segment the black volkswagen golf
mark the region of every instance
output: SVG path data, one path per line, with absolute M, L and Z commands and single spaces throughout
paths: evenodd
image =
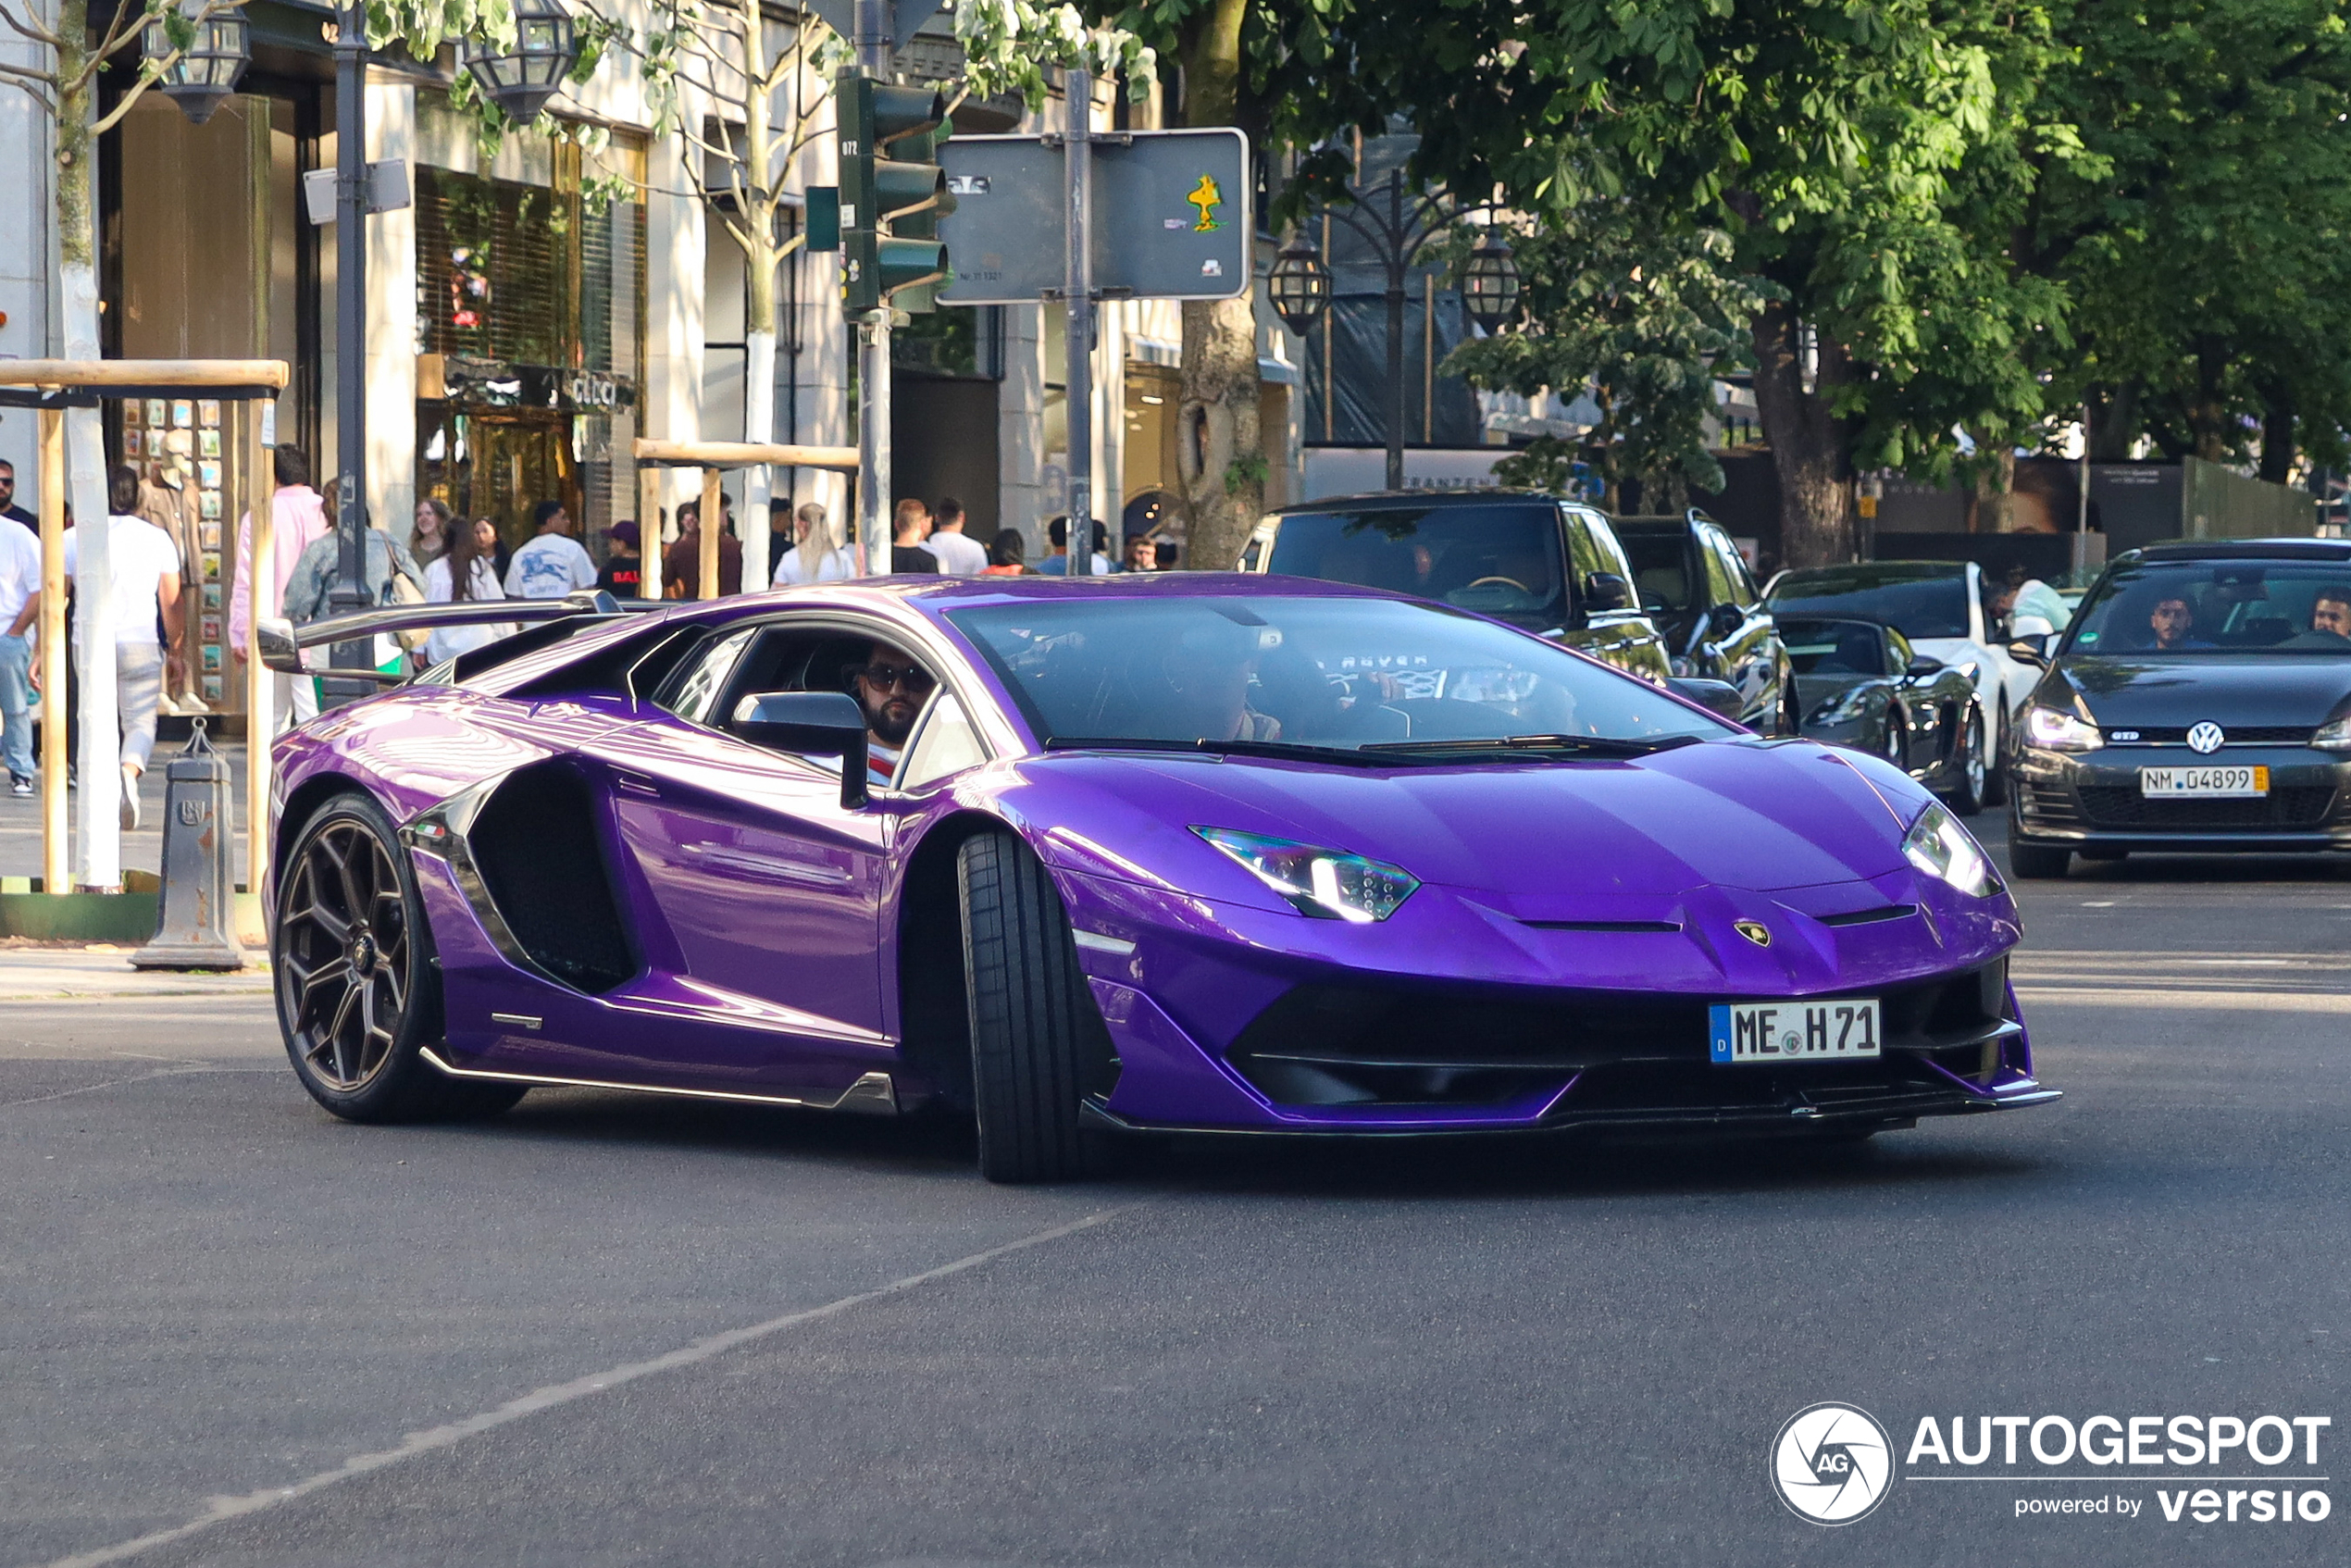
M 2112 861 L 2135 851 L 2294 852 L 2351 849 L 2345 785 L 2351 784 L 2351 541 L 2307 540 L 2159 545 L 2121 555 L 2100 578 L 2053 649 L 2018 642 L 2010 653 L 2047 664 L 2027 703 L 2013 774 L 2009 859 L 2019 877 L 2062 877 L 2072 854 Z

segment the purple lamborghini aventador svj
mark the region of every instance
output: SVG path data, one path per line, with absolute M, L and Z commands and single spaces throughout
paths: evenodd
M 279 740 L 273 952 L 280 1015 L 296 1074 L 322 1105 L 354 1120 L 499 1112 L 535 1085 L 588 1085 L 871 1114 L 972 1114 L 987 1175 L 1023 1181 L 1079 1175 L 1104 1137 L 1127 1130 L 1363 1136 L 1562 1130 L 1857 1138 L 1934 1116 L 2045 1103 L 2006 965 L 2020 933 L 2016 906 L 1970 833 L 1899 769 L 1801 740 L 1761 740 L 1681 697 L 1514 628 L 1400 596 L 1275 576 L 848 582 L 625 615 L 607 600 L 395 610 L 269 635 L 280 668 L 307 648 L 395 623 L 547 616 Z

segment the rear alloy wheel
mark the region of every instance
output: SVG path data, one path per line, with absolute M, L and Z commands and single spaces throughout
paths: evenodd
M 1083 975 L 1067 915 L 1046 869 L 1010 830 L 994 829 L 964 840 L 957 853 L 980 1171 L 989 1180 L 1005 1183 L 1050 1182 L 1084 1176 L 1095 1169 L 1099 1137 L 1081 1126 L 1080 1101 L 1088 1092 L 1106 1089 L 1113 1068 L 1111 1041 Z
M 372 799 L 355 792 L 337 796 L 321 805 L 300 832 L 280 878 L 279 912 L 270 940 L 279 1014 L 290 1058 L 305 1088 L 322 1106 L 340 1117 L 362 1123 L 494 1113 L 511 1107 L 525 1090 L 517 1085 L 459 1083 L 436 1071 L 419 1054 L 442 1033 L 439 983 L 421 902 L 393 823 Z
M 1898 703 L 1889 703 L 1884 716 L 1883 755 L 1889 763 L 1905 773 L 1909 772 L 1909 731 L 1907 715 Z
M 2009 852 L 2009 865 L 2013 876 L 2020 879 L 2062 879 L 2069 871 L 2071 852 L 2064 848 L 2021 843 L 2011 840 Z
M 1961 730 L 1958 754 L 1951 759 L 1955 780 L 1947 800 L 1953 814 L 1963 817 L 1975 816 L 1984 808 L 1987 772 L 1984 740 L 1984 722 L 1981 709 L 1970 707 Z

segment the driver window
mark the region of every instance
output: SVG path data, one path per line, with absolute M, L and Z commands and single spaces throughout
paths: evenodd
M 952 693 L 941 691 L 900 766 L 895 787 L 902 790 L 914 790 L 989 760 L 989 754 L 966 711 Z
M 1701 549 L 1699 553 L 1704 568 L 1708 608 L 1727 604 L 1735 605 L 1738 602 L 1735 584 L 1726 568 L 1717 540 L 1702 532 L 1700 538 Z
M 691 723 L 712 724 L 711 713 L 740 653 L 757 633 L 756 628 L 746 628 L 718 638 L 692 655 L 664 682 L 663 690 L 654 698 L 656 704 Z

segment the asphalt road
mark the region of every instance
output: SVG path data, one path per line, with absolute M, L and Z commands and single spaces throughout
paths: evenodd
M 2351 865 L 2138 861 L 2025 889 L 2029 953 L 2019 964 L 2044 1077 L 2070 1091 L 2058 1107 L 1892 1133 L 1860 1151 L 1184 1148 L 1151 1151 L 1100 1187 L 1014 1191 L 979 1183 L 956 1136 L 881 1123 L 543 1092 L 498 1123 L 467 1128 L 354 1129 L 313 1110 L 285 1070 L 264 1003 L 232 997 L 6 1004 L 0 1027 L 0 1564 L 931 1564 L 1241 1565 L 2343 1562 L 2350 1482 L 2333 1458 L 2351 1438 Z M 1839 1530 L 1801 1522 L 1773 1495 L 1766 1453 L 1787 1417 L 1822 1400 L 1868 1409 L 1907 1450 L 1920 1418 L 2327 1415 L 2309 1489 L 2330 1495 L 2323 1522 L 2166 1523 L 2153 1480 L 2023 1463 L 2033 1479 L 1914 1480 L 1963 1468 L 1908 1463 L 1874 1514 Z M 2021 1501 L 2106 1499 L 2107 1513 L 2018 1516 Z M 2271 1475 L 2244 1458 L 2173 1476 Z

